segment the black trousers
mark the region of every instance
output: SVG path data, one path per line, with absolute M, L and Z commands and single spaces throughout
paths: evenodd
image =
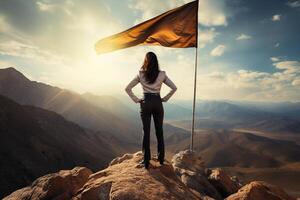
M 152 94 L 154 93 L 144 93 L 144 97 L 143 102 L 140 103 L 140 113 L 143 126 L 143 137 L 142 150 L 144 157 L 144 161 L 147 162 L 151 159 L 150 142 L 150 132 L 151 120 L 151 116 L 153 116 L 157 140 L 157 152 L 159 161 L 164 161 L 165 154 L 164 147 L 163 129 L 163 125 L 164 111 L 161 98 L 159 94 L 158 93 Z

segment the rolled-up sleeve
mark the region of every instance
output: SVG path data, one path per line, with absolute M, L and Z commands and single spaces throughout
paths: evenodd
M 136 75 L 133 80 L 129 83 L 125 89 L 125 90 L 131 99 L 136 103 L 137 103 L 141 100 L 132 92 L 132 88 L 134 87 L 140 82 L 139 75 Z
M 167 75 L 165 75 L 164 83 L 169 87 L 172 89 L 161 99 L 165 102 L 167 102 L 174 93 L 176 92 L 177 88 L 175 84 L 171 81 Z

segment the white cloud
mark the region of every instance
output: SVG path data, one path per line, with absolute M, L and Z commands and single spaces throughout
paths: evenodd
M 210 29 L 203 30 L 199 30 L 198 37 L 198 41 L 200 49 L 201 48 L 205 47 L 207 43 L 211 43 L 213 42 L 215 38 L 218 34 L 215 30 L 214 28 L 210 28 Z
M 10 40 L 6 41 L 0 42 L 0 55 L 5 55 L 18 57 L 32 59 L 37 60 L 45 64 L 62 64 L 64 59 L 64 58 L 61 57 L 53 54 L 49 52 L 31 44 L 26 44 L 19 41 L 13 40 Z
M 211 56 L 220 56 L 224 54 L 226 48 L 225 45 L 219 45 L 213 49 L 210 53 Z
M 134 23 L 136 24 L 154 17 L 162 13 L 185 4 L 192 1 L 190 0 L 166 0 L 162 1 L 158 0 L 142 0 L 144 1 L 136 0 L 131 0 L 129 6 L 132 9 L 141 13 L 142 14 L 141 18 Z M 225 2 L 217 0 L 202 0 L 199 4 L 199 24 L 206 26 L 227 26 L 227 18 Z
M 272 17 L 272 21 L 280 21 L 281 19 L 281 15 L 279 14 L 274 15 Z
M 248 40 L 252 38 L 250 35 L 245 34 L 241 34 L 235 39 L 238 40 Z
M 63 57 L 73 59 L 75 63 L 76 61 L 95 53 L 94 48 L 94 43 L 100 38 L 123 30 L 119 19 L 113 17 L 108 10 L 108 5 L 102 1 L 74 1 L 72 0 L 56 1 L 41 0 L 36 3 L 36 9 L 41 11 L 33 15 L 23 16 L 29 18 L 33 16 L 40 19 L 36 26 L 34 33 L 30 34 L 23 27 L 17 27 L 17 24 L 9 24 L 12 28 L 5 33 L 6 44 L 9 40 L 13 41 L 17 41 L 23 44 L 34 44 L 33 46 L 39 47 L 45 51 L 55 54 L 59 57 Z M 14 20 L 8 20 L 10 16 L 4 16 L 8 23 Z M 3 27 L 0 19 L 0 31 Z M 2 44 L 4 39 L 1 36 Z M 109 19 L 109 23 L 107 23 L 107 19 Z M 21 39 L 26 38 L 26 41 Z
M 27 42 L 30 40 L 26 39 L 29 37 L 24 37 L 17 29 L 7 22 L 7 19 L 3 16 L 0 15 L 0 34 L 3 34 L 1 38 L 0 36 L 0 41 L 4 41 L 6 37 L 7 38 L 11 38 L 15 40 L 18 40 L 23 42 Z
M 262 101 L 299 101 L 300 95 L 300 61 L 287 61 L 277 62 L 273 63 L 276 69 L 276 72 L 266 72 L 240 69 L 236 71 L 228 72 L 216 70 L 214 72 L 202 73 L 198 80 L 199 89 L 203 97 L 210 99 L 229 99 Z
M 71 11 L 70 11 L 69 7 L 72 7 L 74 4 L 74 2 L 70 0 L 66 0 L 66 1 L 58 3 L 51 3 L 47 2 L 37 1 L 36 4 L 40 11 L 44 12 L 48 12 L 52 13 L 56 11 L 61 11 L 67 14 L 68 15 L 72 15 Z
M 201 0 L 199 4 L 199 23 L 205 26 L 227 26 L 228 22 L 227 21 L 227 15 L 226 10 L 225 1 L 215 0 Z
M 278 57 L 272 57 L 269 59 L 273 62 L 277 62 L 280 61 L 280 58 Z
M 297 72 L 291 73 L 285 73 L 287 69 L 283 67 L 285 69 L 273 73 L 248 70 L 241 70 L 230 72 L 226 72 L 216 71 L 200 75 L 198 83 L 202 94 L 205 94 L 205 98 L 218 99 L 227 99 L 250 100 L 279 101 L 283 101 L 287 100 L 292 101 L 299 101 L 300 95 L 300 76 Z M 294 66 L 296 64 L 287 64 L 283 64 L 284 65 L 290 65 Z
M 300 62 L 296 61 L 283 61 L 279 62 L 276 62 L 272 64 L 278 69 L 283 70 L 285 74 L 292 74 L 296 72 L 299 72 L 300 70 Z
M 296 0 L 298 1 L 291 1 L 287 2 L 287 5 L 292 8 L 296 8 L 300 7 L 300 0 Z
M 46 11 L 51 12 L 55 10 L 56 8 L 57 10 L 57 5 L 43 2 L 37 1 L 36 3 L 38 7 L 41 11 Z
M 131 0 L 129 4 L 129 8 L 134 10 L 135 11 L 141 12 L 142 15 L 140 19 L 136 20 L 136 24 L 154 17 L 162 13 L 167 11 L 185 4 L 189 2 L 191 2 L 191 0 L 175 0 L 177 1 L 170 0 L 166 0 L 162 1 L 158 0 L 142 0 L 144 1 L 136 0 Z

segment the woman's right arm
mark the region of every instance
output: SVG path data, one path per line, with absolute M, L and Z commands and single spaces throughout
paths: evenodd
M 142 100 L 140 99 L 132 92 L 132 88 L 137 85 L 140 81 L 139 77 L 137 74 L 135 78 L 134 76 L 134 79 L 129 83 L 125 89 L 125 90 L 130 97 L 135 103 L 138 103 Z
M 167 75 L 164 76 L 166 76 L 164 82 L 165 84 L 171 88 L 171 89 L 167 95 L 165 95 L 162 99 L 163 102 L 167 102 L 174 93 L 176 92 L 177 88 L 175 84 L 169 79 Z

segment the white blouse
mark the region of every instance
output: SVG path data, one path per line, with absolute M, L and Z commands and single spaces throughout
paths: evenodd
M 125 90 L 132 100 L 137 103 L 141 101 L 132 91 L 132 88 L 136 86 L 139 83 L 141 83 L 143 90 L 144 93 L 160 93 L 162 83 L 164 83 L 172 89 L 162 98 L 163 103 L 164 102 L 168 101 L 170 97 L 174 94 L 177 89 L 176 85 L 168 78 L 165 71 L 160 71 L 157 78 L 154 83 L 148 84 L 145 77 L 144 71 L 140 70 L 139 72 L 134 78 L 127 86 L 125 89 Z

